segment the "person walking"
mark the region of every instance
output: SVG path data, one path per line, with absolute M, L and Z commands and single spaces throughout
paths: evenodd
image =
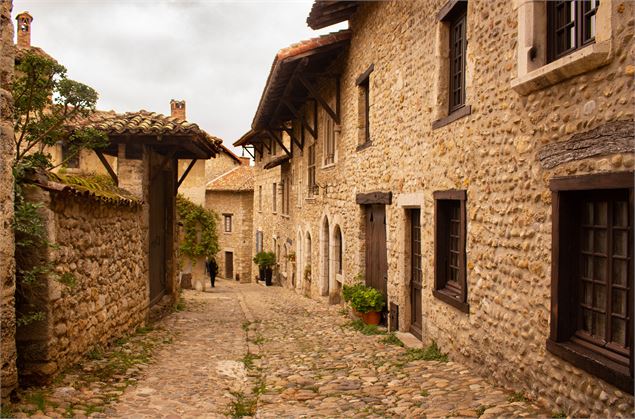
M 207 272 L 210 276 L 211 283 L 211 287 L 215 287 L 215 278 L 217 274 L 218 270 L 218 266 L 216 262 L 214 257 L 213 257 L 208 260 L 206 260 L 206 262 L 205 267 Z

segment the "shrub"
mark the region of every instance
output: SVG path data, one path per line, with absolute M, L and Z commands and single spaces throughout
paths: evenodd
M 382 294 L 374 288 L 359 284 L 350 294 L 350 303 L 352 308 L 359 312 L 364 313 L 373 312 L 371 311 L 380 312 L 385 305 L 385 300 Z
M 342 294 L 343 298 L 345 302 L 350 302 L 353 294 L 355 294 L 361 288 L 365 287 L 365 285 L 361 283 L 355 283 L 357 284 L 349 285 L 343 285 Z
M 263 251 L 256 254 L 253 259 L 253 262 L 261 268 L 270 268 L 276 264 L 276 258 L 275 253 L 271 252 L 265 252 Z

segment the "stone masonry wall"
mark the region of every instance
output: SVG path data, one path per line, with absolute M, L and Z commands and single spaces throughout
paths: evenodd
M 33 186 L 29 192 L 29 200 L 43 203 L 42 213 L 47 226 L 50 241 L 56 243 L 58 247 L 45 252 L 56 274 L 72 278 L 73 285 L 67 285 L 50 276 L 46 278 L 40 294 L 33 299 L 39 310 L 45 313 L 46 319 L 18 329 L 17 337 L 21 380 L 25 383 L 45 383 L 58 372 L 75 362 L 86 352 L 97 345 L 103 345 L 134 330 L 145 322 L 148 308 L 148 271 L 145 238 L 148 233 L 141 222 L 142 206 L 129 207 L 102 203 L 93 199 L 67 194 L 50 193 Z
M 0 393 L 2 400 L 6 399 L 17 385 L 16 353 L 15 342 L 15 292 L 14 259 L 13 206 L 13 182 L 12 169 L 14 154 L 13 112 L 13 100 L 10 90 L 10 86 L 13 75 L 14 61 L 13 26 L 11 15 L 12 1 L 1 1 L 0 6 L 0 302 L 1 306 L 0 319 L 0 360 L 2 367 L 0 374 Z
M 208 191 L 206 193 L 206 208 L 214 211 L 220 216 L 217 230 L 220 249 L 216 257 L 219 268 L 218 277 L 234 280 L 238 277 L 241 282 L 251 282 L 252 269 L 252 207 L 253 191 L 240 192 L 220 191 Z M 229 278 L 226 275 L 225 252 L 233 252 L 233 277 Z M 232 214 L 232 232 L 225 232 L 223 214 Z
M 433 131 L 431 123 L 444 113 L 436 99 L 444 76 L 439 73 L 444 47 L 435 44 L 440 26 L 435 17 L 446 1 L 404 1 L 362 3 L 350 22 L 353 34 L 349 50 L 335 64 L 341 68 L 342 123 L 337 146 L 339 159 L 333 167 L 321 167 L 323 142 L 319 133 L 316 148 L 317 183 L 329 187 L 314 198 L 306 197 L 307 154 L 295 149 L 290 170 L 293 175 L 292 210 L 288 220 L 271 212 L 271 183 L 281 180 L 281 169 L 261 170 L 269 156 L 255 163 L 254 230 L 264 229 L 266 251 L 273 236 L 290 236 L 297 251 L 306 253 L 306 235 L 311 234 L 311 258 L 298 254 L 297 265 L 310 264 L 312 273 L 310 294 L 317 299 L 336 284 L 330 279 L 325 287 L 323 234 L 325 222 L 342 227 L 344 251 L 343 282 L 350 282 L 358 272 L 364 273 L 364 209 L 355 203 L 356 193 L 375 191 L 393 192 L 392 204 L 386 207 L 389 300 L 400 305 L 400 330 L 409 329 L 409 267 L 407 259 L 407 208 L 421 208 L 423 335 L 425 343 L 435 340 L 452 359 L 465 363 L 490 380 L 524 393 L 554 409 L 575 416 L 633 416 L 633 397 L 549 353 L 544 345 L 549 333 L 551 290 L 551 194 L 548 181 L 557 176 L 634 170 L 635 158 L 631 152 L 617 152 L 608 156 L 590 157 L 547 168 L 537 158 L 543 146 L 566 141 L 574 135 L 617 121 L 633 121 L 633 84 L 635 48 L 633 41 L 634 3 L 618 1 L 601 3 L 611 8 L 612 55 L 608 64 L 524 96 L 511 89 L 511 80 L 517 76 L 518 15 L 513 2 L 469 1 L 467 24 L 467 104 L 472 106 L 471 114 Z M 467 282 L 469 315 L 433 297 L 434 267 L 434 190 L 467 189 Z M 370 146 L 359 151 L 358 88 L 354 81 L 373 63 L 374 69 L 370 76 Z M 258 187 L 263 186 L 263 211 L 258 212 Z M 321 90 L 328 96 L 328 85 Z

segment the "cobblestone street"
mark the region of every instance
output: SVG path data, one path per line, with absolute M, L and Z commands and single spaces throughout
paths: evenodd
M 341 306 L 332 306 L 302 297 L 282 288 L 219 281 L 213 292 L 184 291 L 185 309 L 169 316 L 153 327 L 153 331 L 136 339 L 162 341 L 157 347 L 152 360 L 135 367 L 123 374 L 102 382 L 91 381 L 90 385 L 73 383 L 71 374 L 46 390 L 40 411 L 33 411 L 34 405 L 18 408 L 18 417 L 65 417 L 177 418 L 237 416 L 282 417 L 549 417 L 552 413 L 541 410 L 522 396 L 490 385 L 459 364 L 452 362 L 417 360 L 420 351 L 412 351 L 388 342 L 385 335 L 365 335 L 351 327 L 351 319 L 342 312 Z M 94 367 L 84 367 L 84 371 L 91 371 Z

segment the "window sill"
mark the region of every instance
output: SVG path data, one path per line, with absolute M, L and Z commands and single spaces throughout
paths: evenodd
M 634 382 L 629 373 L 629 368 L 619 364 L 603 356 L 572 342 L 556 342 L 548 338 L 546 342 L 546 347 L 548 351 L 577 367 L 615 386 L 621 390 L 629 393 L 632 392 Z
M 360 144 L 356 147 L 356 151 L 361 151 L 365 149 L 370 147 L 372 145 L 372 141 L 370 140 L 364 143 Z
M 432 129 L 434 130 L 440 128 L 449 124 L 455 121 L 471 114 L 471 105 L 466 105 L 454 111 L 445 117 L 441 118 L 437 120 L 432 123 Z
M 232 232 L 223 231 L 225 232 L 222 232 L 226 235 L 230 235 Z
M 461 302 L 454 297 L 448 292 L 444 290 L 433 290 L 433 296 L 437 298 L 465 313 L 469 315 L 469 304 L 467 303 Z
M 328 163 L 330 164 L 323 165 L 321 168 L 321 170 L 328 170 L 334 168 L 336 165 L 336 163 Z
M 288 219 L 290 219 L 290 215 L 288 214 L 280 214 L 281 217 Z
M 572 77 L 595 69 L 607 64 L 610 60 L 611 56 L 611 40 L 594 43 L 571 53 L 561 58 L 517 78 L 511 81 L 511 87 L 518 93 L 522 95 L 527 95 L 533 92 L 558 83 Z
M 316 201 L 316 198 L 314 197 L 306 197 L 305 199 L 305 203 L 306 202 L 312 203 Z

